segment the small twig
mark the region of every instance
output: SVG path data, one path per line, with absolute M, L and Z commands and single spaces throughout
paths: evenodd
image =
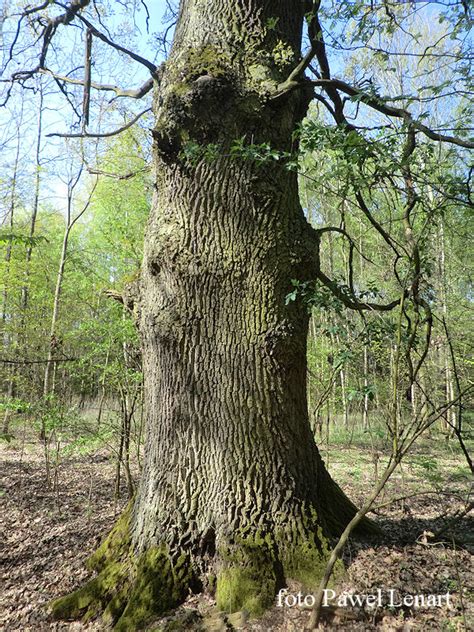
M 427 490 L 425 491 L 417 492 L 398 497 L 391 499 L 372 508 L 371 511 L 374 512 L 401 501 L 410 499 L 418 496 L 427 495 L 443 495 L 451 497 L 456 497 L 460 500 L 459 495 L 458 497 L 459 492 L 455 491 L 451 492 L 445 492 L 437 490 Z

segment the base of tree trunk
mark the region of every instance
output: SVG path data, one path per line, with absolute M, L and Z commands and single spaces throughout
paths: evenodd
M 88 568 L 98 574 L 78 590 L 50 603 L 52 618 L 65 620 L 80 619 L 87 621 L 102 615 L 103 623 L 120 632 L 132 632 L 140 629 L 151 619 L 170 611 L 184 601 L 189 592 L 198 592 L 206 587 L 215 594 L 218 609 L 227 613 L 245 611 L 252 616 L 259 616 L 274 603 L 276 593 L 290 578 L 299 581 L 307 590 L 316 590 L 323 573 L 329 554 L 327 541 L 318 525 L 316 513 L 310 510 L 304 520 L 288 522 L 288 528 L 281 532 L 266 533 L 248 528 L 233 533 L 231 537 L 222 538 L 211 558 L 208 552 L 203 552 L 201 557 L 183 550 L 171 555 L 167 544 L 153 547 L 140 554 L 135 553 L 130 534 L 130 522 L 133 505 L 131 501 L 108 536 L 88 561 Z M 373 523 L 366 522 L 365 529 L 373 532 Z M 341 562 L 335 575 L 341 575 L 343 568 Z
M 165 547 L 155 547 L 138 556 L 133 553 L 130 536 L 131 502 L 121 516 L 110 534 L 87 562 L 88 569 L 98 572 L 96 576 L 79 589 L 63 597 L 53 601 L 50 605 L 52 616 L 56 619 L 82 619 L 87 621 L 101 614 L 105 624 L 113 625 L 114 629 L 120 631 L 131 631 L 139 629 L 154 615 L 158 615 L 175 607 L 183 600 L 192 584 L 192 574 L 188 556 L 184 553 L 173 564 Z

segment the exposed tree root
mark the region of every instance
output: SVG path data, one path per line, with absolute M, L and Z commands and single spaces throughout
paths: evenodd
M 86 621 L 102 614 L 103 623 L 120 632 L 139 630 L 151 619 L 165 613 L 179 605 L 203 577 L 198 577 L 198 567 L 203 572 L 203 560 L 186 552 L 171 556 L 166 545 L 150 548 L 139 556 L 133 551 L 130 535 L 131 504 L 128 506 L 110 534 L 88 561 L 89 568 L 97 573 L 95 577 L 75 592 L 51 602 L 51 612 L 55 619 L 82 619 Z M 289 520 L 286 527 L 266 532 L 248 527 L 228 536 L 216 537 L 216 553 L 206 566 L 207 584 L 214 586 L 218 609 L 228 613 L 244 611 L 253 616 L 258 616 L 271 606 L 279 589 L 291 578 L 299 581 L 309 590 L 315 590 L 322 576 L 329 554 L 326 540 L 323 536 L 315 512 L 310 511 L 303 520 Z M 342 572 L 342 564 L 337 571 Z
M 78 590 L 54 601 L 50 605 L 53 619 L 74 619 L 81 618 L 86 621 L 101 614 L 104 622 L 120 632 L 139 630 L 152 616 L 161 614 L 178 605 L 184 598 L 190 584 L 190 563 L 185 553 L 173 564 L 165 547 L 152 548 L 137 557 L 133 552 L 130 540 L 130 516 L 132 507 L 130 503 L 110 534 L 88 561 L 88 567 L 99 574 Z

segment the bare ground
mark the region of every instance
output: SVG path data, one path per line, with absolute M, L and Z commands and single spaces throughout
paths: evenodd
M 361 595 L 383 592 L 383 607 L 333 606 L 324 610 L 323 628 L 331 630 L 394 630 L 453 631 L 474 629 L 474 570 L 472 550 L 466 542 L 474 536 L 474 517 L 467 515 L 443 533 L 444 539 L 435 540 L 430 534 L 439 532 L 465 504 L 469 482 L 459 455 L 444 453 L 437 456 L 435 466 L 421 454 L 414 456 L 390 484 L 380 504 L 402 495 L 419 494 L 399 502 L 385 505 L 374 516 L 384 528 L 384 540 L 369 543 L 353 542 L 347 547 L 344 557 L 348 570 L 344 580 L 334 588 L 339 597 L 344 591 Z M 110 527 L 126 501 L 125 489 L 118 503 L 114 501 L 114 465 L 105 452 L 61 458 L 52 468 L 48 485 L 41 445 L 34 442 L 24 444 L 14 441 L 9 444 L 0 444 L 2 481 L 0 502 L 2 507 L 0 629 L 39 632 L 46 630 L 83 631 L 105 629 L 99 622 L 53 622 L 49 620 L 46 605 L 50 600 L 76 588 L 88 577 L 84 562 Z M 244 612 L 225 617 L 215 611 L 213 598 L 203 595 L 191 595 L 184 606 L 170 616 L 155 621 L 149 630 L 204 630 L 214 631 L 238 629 L 253 632 L 302 632 L 309 619 L 309 610 L 302 607 L 274 607 L 259 621 L 246 621 Z M 370 492 L 374 479 L 374 465 L 367 451 L 339 447 L 328 452 L 330 470 L 357 504 Z M 388 589 L 394 589 L 396 597 L 407 595 L 450 594 L 449 604 L 431 608 L 387 607 Z M 290 584 L 289 593 L 296 594 L 300 587 Z

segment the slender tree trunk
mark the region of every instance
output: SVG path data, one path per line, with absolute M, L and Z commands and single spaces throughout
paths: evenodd
M 26 251 L 25 283 L 22 289 L 22 298 L 21 302 L 23 318 L 25 318 L 28 301 L 29 278 L 30 266 L 33 250 L 33 239 L 35 234 L 37 217 L 38 213 L 41 176 L 41 146 L 43 118 L 43 87 L 40 82 L 37 127 L 37 132 L 35 150 L 35 166 L 34 191 L 30 221 L 30 228 L 29 232 L 30 242 L 27 246 Z
M 11 401 L 15 396 L 15 382 L 16 372 L 13 367 L 10 370 L 10 377 L 8 382 L 7 393 L 7 398 Z M 8 437 L 10 433 L 10 429 L 11 411 L 10 407 L 7 407 L 4 413 L 2 428 L 2 434 L 4 437 Z
M 347 398 L 346 387 L 346 372 L 342 366 L 339 372 L 341 387 L 341 396 L 343 412 L 343 422 L 346 429 L 349 427 L 349 415 Z
M 28 285 L 29 271 L 33 248 L 32 238 L 34 237 L 39 203 L 40 175 L 40 158 L 42 127 L 43 105 L 43 94 L 42 85 L 40 84 L 37 126 L 37 136 L 35 154 L 35 162 L 34 193 L 33 197 L 29 236 L 31 240 L 26 247 L 25 268 L 25 282 L 21 291 L 21 298 L 20 302 L 21 308 L 21 322 L 18 336 L 19 340 L 18 348 L 21 354 L 26 352 L 26 335 L 25 331 L 26 315 L 28 300 Z M 13 232 L 13 224 L 16 189 L 17 175 L 19 158 L 20 140 L 19 136 L 17 151 L 14 166 L 14 172 L 12 188 L 12 198 L 10 218 L 10 227 Z M 10 368 L 10 376 L 8 386 L 8 396 L 11 398 L 15 397 L 17 376 L 18 372 L 14 365 Z M 2 431 L 4 435 L 8 435 L 11 415 L 11 410 L 7 409 L 5 412 Z M 6 259 L 9 263 L 11 254 L 11 242 L 7 250 Z M 3 302 L 5 307 L 7 303 L 6 287 L 4 291 Z M 2 309 L 3 318 L 6 309 Z
M 46 396 L 51 393 L 51 382 L 54 360 L 54 356 L 57 350 L 58 341 L 56 337 L 61 295 L 62 291 L 65 266 L 70 232 L 69 224 L 65 230 L 62 245 L 61 252 L 56 281 L 55 291 L 53 301 L 53 308 L 50 327 L 50 340 L 43 384 L 43 394 Z
M 448 296 L 448 285 L 446 267 L 446 255 L 445 234 L 444 221 L 441 217 L 439 228 L 440 252 L 439 266 L 440 274 L 441 296 L 441 304 L 443 317 L 447 324 L 448 312 L 447 300 Z M 449 342 L 446 340 L 443 345 L 443 349 L 445 376 L 445 403 L 455 400 L 455 392 L 452 365 L 451 357 L 449 347 Z M 447 412 L 449 423 L 447 425 L 447 433 L 453 434 L 452 428 L 456 427 L 457 421 L 456 407 L 452 406 Z
M 369 403 L 368 384 L 369 386 L 368 377 L 369 366 L 368 357 L 368 349 L 366 344 L 364 345 L 363 358 L 364 384 L 363 414 L 362 425 L 363 429 L 367 429 L 369 426 Z
M 119 438 L 119 443 L 118 447 L 115 474 L 114 498 L 116 502 L 120 495 L 121 473 L 121 468 L 123 456 L 124 444 L 124 402 L 122 398 L 121 403 L 120 429 Z
M 5 278 L 2 296 L 2 307 L 1 312 L 3 329 L 5 327 L 7 316 L 8 292 L 7 281 L 10 270 L 10 266 L 13 244 L 13 235 L 15 223 L 15 213 L 16 209 L 19 166 L 21 146 L 21 135 L 23 115 L 23 104 L 20 113 L 20 117 L 17 126 L 17 139 L 10 192 L 10 203 L 2 224 L 7 224 L 10 231 L 10 235 L 7 244 L 4 257 L 5 263 Z M 4 330 L 4 344 L 8 346 L 9 338 Z
M 66 224 L 63 236 L 61 251 L 56 279 L 56 282 L 50 328 L 50 337 L 47 360 L 45 368 L 43 383 L 43 395 L 45 398 L 50 394 L 55 392 L 56 374 L 56 367 L 55 356 L 60 349 L 61 343 L 57 336 L 57 330 L 60 307 L 60 302 L 63 286 L 64 276 L 70 236 L 73 228 L 75 224 L 85 212 L 89 206 L 96 185 L 97 179 L 92 188 L 87 201 L 80 211 L 73 217 L 73 198 L 75 190 L 79 183 L 82 172 L 82 166 L 77 175 L 70 178 L 68 185 L 67 208 Z M 43 423 L 40 434 L 40 438 L 45 440 L 45 429 Z
M 1 316 L 2 320 L 2 329 L 4 348 L 8 348 L 11 352 L 14 347 L 12 333 L 7 331 L 7 315 L 9 298 L 7 285 L 10 274 L 10 267 L 13 245 L 13 235 L 15 223 L 16 199 L 17 194 L 18 178 L 21 144 L 21 134 L 23 118 L 23 104 L 21 105 L 20 117 L 17 126 L 17 140 L 11 186 L 10 204 L 7 218 L 10 235 L 5 252 L 5 273 L 2 300 Z M 7 395 L 10 400 L 14 398 L 16 393 L 17 371 L 15 365 L 12 365 L 9 370 L 9 374 L 7 386 Z M 11 408 L 7 407 L 4 413 L 2 428 L 2 433 L 5 437 L 10 433 Z
M 304 4 L 285 1 L 183 0 L 175 40 L 155 104 L 155 194 L 145 242 L 138 309 L 142 344 L 147 433 L 142 477 L 133 505 L 91 561 L 100 574 L 93 584 L 56 602 L 54 609 L 56 616 L 70 616 L 110 600 L 105 613 L 118 630 L 136 630 L 150 614 L 168 608 L 183 599 L 189 587 L 207 586 L 210 576 L 217 577 L 216 594 L 218 607 L 226 611 L 245 610 L 255 614 L 272 604 L 276 589 L 288 578 L 298 579 L 310 588 L 318 583 L 327 551 L 325 535 L 340 531 L 356 510 L 326 473 L 309 425 L 306 392 L 306 346 L 309 315 L 302 301 L 284 304 L 293 279 L 314 279 L 316 244 L 298 201 L 297 174 L 287 169 L 229 155 L 236 138 L 290 152 L 293 130 L 306 112 L 309 95 L 299 90 L 276 100 L 268 100 L 268 90 L 286 77 L 300 50 Z M 204 157 L 198 150 L 211 144 L 220 150 Z M 112 582 L 117 590 L 103 590 L 114 572 L 121 575 Z M 272 56 L 277 46 L 284 49 L 287 61 Z M 268 20 L 277 20 L 278 29 L 267 29 Z
M 369 399 L 368 388 L 369 380 L 368 382 L 369 362 L 369 351 L 370 339 L 364 343 L 363 356 L 363 368 L 364 390 L 363 408 L 362 417 L 362 426 L 364 430 L 369 429 Z M 360 224 L 359 241 L 359 265 L 361 278 L 365 278 L 365 263 L 363 255 L 364 250 L 363 245 L 362 233 L 363 229 L 363 223 Z
M 131 384 L 128 375 L 128 371 L 131 367 L 129 344 L 124 340 L 122 349 L 123 353 L 124 366 L 127 371 L 127 375 L 124 387 L 121 392 L 123 417 L 122 426 L 122 430 L 124 439 L 123 444 L 123 461 L 127 482 L 129 497 L 133 496 L 135 489 L 130 467 L 130 452 L 131 426 L 138 394 L 136 384 Z M 124 310 L 122 314 L 122 318 L 125 322 L 126 315 Z
M 105 363 L 103 369 L 102 375 L 100 379 L 99 386 L 100 398 L 96 423 L 96 432 L 99 432 L 100 428 L 103 409 L 104 404 L 107 392 L 106 387 L 106 377 L 110 354 L 110 344 L 106 354 Z

